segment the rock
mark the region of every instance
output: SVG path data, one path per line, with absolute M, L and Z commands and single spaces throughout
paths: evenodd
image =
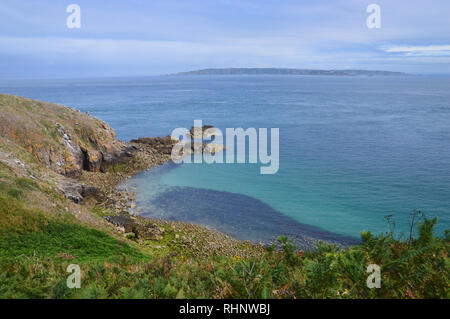
M 140 144 L 143 145 L 147 146 L 147 151 L 150 152 L 155 152 L 155 151 L 159 154 L 165 154 L 170 155 L 172 151 L 172 147 L 179 141 L 175 139 L 174 140 L 171 136 L 168 136 L 164 137 L 157 137 L 151 138 L 145 137 L 131 140 L 130 143 Z
M 0 136 L 14 142 L 32 155 L 48 168 L 70 177 L 79 177 L 84 170 L 96 172 L 105 170 L 108 166 L 127 161 L 136 150 L 135 146 L 117 140 L 114 130 L 106 123 L 95 118 L 75 111 L 71 108 L 51 103 L 47 103 L 9 95 L 0 95 L 0 104 L 2 108 L 0 115 Z
M 196 139 L 207 138 L 211 138 L 211 137 L 216 135 L 216 130 L 214 126 L 209 125 L 205 125 L 202 127 L 192 127 L 187 135 L 189 137 Z
M 125 228 L 122 226 L 116 226 L 116 229 L 118 232 L 125 233 Z
M 133 232 L 134 224 L 133 220 L 128 216 L 124 215 L 119 215 L 115 216 L 104 216 L 103 218 L 107 221 L 111 223 L 115 226 L 121 228 L 119 229 L 123 229 L 125 233 L 128 233 Z
M 100 192 L 101 191 L 97 188 L 93 186 L 89 186 L 82 184 L 82 191 L 81 195 L 85 198 L 92 196 L 94 197 L 98 195 Z
M 207 143 L 203 144 L 203 149 L 205 153 L 209 153 L 212 154 L 217 153 L 224 150 L 225 148 L 225 146 L 220 144 L 214 143 Z
M 90 150 L 82 148 L 81 148 L 83 155 L 83 169 L 89 171 L 95 172 L 99 172 L 102 164 L 103 158 L 103 154 L 100 152 L 96 150 Z
M 58 186 L 59 191 L 67 198 L 76 203 L 81 204 L 85 198 L 91 196 L 95 196 L 99 194 L 99 189 L 95 187 L 82 184 L 74 180 L 68 179 L 63 179 L 59 181 Z
M 154 224 L 150 224 L 150 225 L 143 221 L 132 217 L 130 215 L 122 214 L 115 216 L 104 216 L 104 219 L 112 224 L 117 227 L 123 228 L 125 233 L 134 233 L 138 239 L 160 240 L 165 233 L 164 229 L 160 228 Z
M 17 159 L 14 160 L 14 161 L 16 164 L 24 169 L 25 169 L 25 164 L 19 160 Z

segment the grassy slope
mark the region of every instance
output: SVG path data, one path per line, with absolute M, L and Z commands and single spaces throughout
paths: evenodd
M 0 137 L 0 190 L 0 298 L 173 298 L 177 297 L 200 298 L 293 298 L 402 298 L 449 297 L 449 240 L 432 237 L 433 221 L 425 221 L 420 228 L 420 236 L 410 243 L 396 240 L 390 234 L 374 237 L 369 233 L 363 234 L 364 244 L 344 251 L 328 245 L 322 245 L 314 252 L 297 251 L 286 239 L 281 238 L 282 251 L 255 249 L 255 254 L 248 254 L 248 245 L 237 245 L 231 253 L 225 253 L 221 250 L 205 254 L 199 253 L 199 246 L 186 246 L 176 238 L 190 236 L 193 228 L 174 229 L 168 226 L 163 238 L 147 242 L 136 242 L 118 234 L 110 225 L 103 222 L 99 216 L 105 213 L 99 206 L 89 211 L 85 207 L 71 203 L 55 191 L 54 182 L 57 178 L 55 174 L 35 161 L 34 157 L 23 147 Z M 366 267 L 374 262 L 382 267 L 382 289 L 368 289 L 366 285 Z M 82 289 L 68 289 L 66 285 L 67 266 L 74 263 L 79 264 L 82 272 Z M 12 154 L 26 165 L 25 169 L 15 165 L 6 154 Z M 197 237 L 196 241 L 208 241 Z M 39 177 L 33 180 L 30 175 Z

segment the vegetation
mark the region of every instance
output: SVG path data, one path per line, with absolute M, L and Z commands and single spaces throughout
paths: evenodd
M 449 232 L 445 238 L 436 238 L 432 232 L 437 219 L 425 219 L 418 224 L 419 236 L 409 241 L 395 239 L 392 233 L 376 236 L 367 231 L 362 234 L 363 244 L 345 250 L 326 244 L 320 244 L 315 251 L 298 251 L 285 236 L 278 239 L 281 250 L 271 246 L 259 258 L 221 255 L 198 256 L 186 253 L 179 246 L 162 254 L 146 245 L 130 245 L 103 232 L 80 225 L 75 219 L 67 215 L 51 216 L 41 211 L 25 207 L 13 192 L 3 187 L 0 194 L 0 297 L 7 298 L 244 298 L 449 298 Z M 69 289 L 66 284 L 67 266 L 74 263 L 79 264 L 82 271 L 82 289 Z M 368 274 L 366 270 L 369 264 L 378 264 L 381 268 L 381 289 L 369 289 L 366 284 Z M 12 186 L 25 196 L 35 187 L 21 180 L 17 180 Z

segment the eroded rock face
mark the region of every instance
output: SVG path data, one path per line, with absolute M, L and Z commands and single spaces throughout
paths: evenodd
M 62 178 L 57 185 L 58 188 L 64 196 L 74 202 L 79 204 L 83 203 L 84 199 L 90 196 L 95 196 L 100 192 L 96 187 L 90 186 L 80 183 L 75 180 L 66 178 Z
M 117 140 L 114 130 L 105 123 L 95 118 L 74 109 L 55 104 L 42 102 L 10 95 L 0 95 L 0 136 L 12 141 L 34 156 L 39 161 L 47 167 L 61 174 L 72 177 L 80 176 L 83 170 L 98 172 L 106 169 L 109 165 L 113 165 L 125 160 L 132 155 L 134 149 L 131 145 Z
M 72 156 L 68 158 L 68 164 L 66 168 L 66 175 L 73 176 L 79 176 L 83 170 L 95 172 L 103 171 L 109 166 L 122 162 L 131 157 L 136 148 L 126 143 L 115 140 L 115 132 L 103 122 L 102 125 L 87 138 L 88 143 L 84 143 L 74 144 L 69 134 L 63 134 L 67 151 Z
M 118 142 L 120 143 L 113 143 L 104 145 L 103 151 L 100 151 L 101 155 L 101 159 L 100 166 L 98 166 L 98 161 L 96 166 L 100 171 L 104 171 L 108 166 L 123 162 L 132 157 L 135 151 L 136 151 L 136 147 L 127 143 Z

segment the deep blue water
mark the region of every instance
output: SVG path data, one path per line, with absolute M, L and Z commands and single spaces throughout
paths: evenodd
M 438 232 L 442 233 L 450 224 L 450 77 L 329 77 L 281 76 L 191 76 L 186 77 L 164 77 L 76 80 L 21 81 L 0 81 L 0 92 L 13 94 L 72 106 L 102 119 L 115 128 L 118 138 L 125 140 L 141 136 L 165 136 L 177 127 L 190 128 L 196 118 L 220 128 L 276 127 L 280 128 L 280 169 L 276 175 L 259 175 L 259 164 L 202 164 L 166 165 L 161 169 L 140 174 L 129 183 L 138 191 L 138 204 L 147 216 L 191 221 L 224 231 L 245 239 L 262 240 L 276 232 L 302 232 L 308 236 L 326 238 L 332 233 L 357 238 L 363 229 L 379 232 L 388 230 L 384 216 L 392 214 L 397 234 L 407 233 L 410 212 L 418 208 L 430 216 L 439 216 Z

